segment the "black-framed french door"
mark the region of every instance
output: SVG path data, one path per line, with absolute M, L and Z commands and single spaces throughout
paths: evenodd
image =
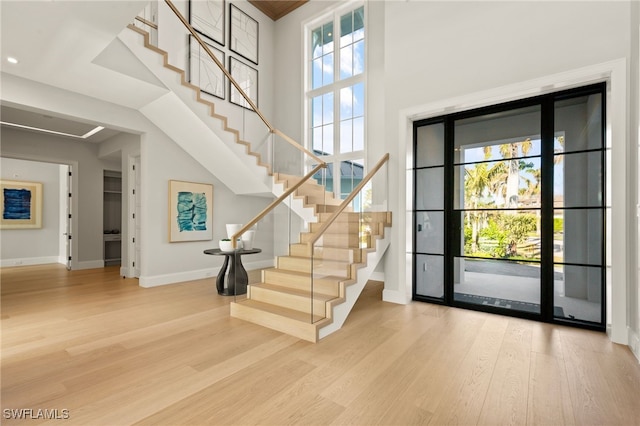
M 551 322 L 560 322 L 598 329 L 605 328 L 605 234 L 607 211 L 605 187 L 605 164 L 607 152 L 605 133 L 605 82 L 584 87 L 414 122 L 414 184 L 413 299 Z

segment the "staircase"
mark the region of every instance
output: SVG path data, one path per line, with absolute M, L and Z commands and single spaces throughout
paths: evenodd
M 298 242 L 289 246 L 288 255 L 275 258 L 275 267 L 263 270 L 261 283 L 248 286 L 246 297 L 237 297 L 231 304 L 231 316 L 255 323 L 314 343 L 340 328 L 388 246 L 390 241 L 384 228 L 391 226 L 391 212 L 356 213 L 346 206 L 364 186 L 358 188 L 344 201 L 336 198 L 308 174 L 305 178 L 275 172 L 260 153 L 254 152 L 250 143 L 242 139 L 239 131 L 230 127 L 226 117 L 216 112 L 214 103 L 201 97 L 200 89 L 187 81 L 185 71 L 170 64 L 167 53 L 150 43 L 149 33 L 133 25 L 129 25 L 130 32 L 123 32 L 118 37 L 133 53 L 171 92 L 153 105 L 145 106 L 141 112 L 154 122 L 184 149 L 191 154 L 236 193 L 263 193 L 267 191 L 276 196 L 308 224 L 308 229 L 300 233 Z M 260 112 L 256 111 L 273 133 L 280 135 L 289 143 L 297 144 L 269 125 Z M 364 179 L 368 181 L 388 158 L 388 156 Z M 241 183 L 236 182 L 240 167 L 247 180 Z M 298 145 L 298 149 L 322 163 L 320 159 Z M 224 167 L 233 162 L 233 173 L 227 173 Z M 206 149 L 213 150 L 214 155 L 206 155 Z M 143 46 L 135 34 L 143 37 Z M 207 143 L 195 144 L 196 138 Z M 293 197 L 286 196 L 294 188 Z M 207 163 L 215 159 L 219 164 Z M 193 129 L 201 133 L 195 136 Z
M 325 200 L 317 195 L 325 189 L 319 185 L 310 183 L 297 191 L 297 196 L 306 198 L 307 202 L 313 204 L 318 216 L 318 222 L 310 224 L 309 232 L 301 232 L 298 243 L 290 244 L 288 256 L 279 256 L 276 260 L 276 266 L 262 271 L 261 283 L 248 286 L 246 299 L 237 298 L 231 305 L 231 316 L 255 323 L 311 342 L 315 342 L 340 328 L 389 244 L 388 238 L 385 234 L 385 228 L 391 225 L 391 212 L 367 213 L 345 212 L 339 215 L 314 246 L 310 242 L 318 230 L 330 219 L 341 200 Z M 324 204 L 314 204 L 310 200 L 316 200 Z M 361 232 L 364 227 L 369 230 L 366 234 Z

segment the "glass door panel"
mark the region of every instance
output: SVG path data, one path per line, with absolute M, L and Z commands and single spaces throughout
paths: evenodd
M 572 97 L 554 102 L 554 142 L 553 195 L 554 293 L 554 318 L 596 323 L 603 323 L 604 275 L 604 228 L 605 224 L 604 181 L 605 157 L 602 96 L 598 93 L 593 95 Z
M 445 208 L 444 173 L 445 169 L 444 150 L 445 143 L 443 122 L 417 127 L 416 132 L 416 167 L 418 167 L 415 184 L 416 192 L 414 222 L 415 253 L 414 257 L 415 273 L 415 294 L 422 297 L 444 300 L 445 236 Z
M 454 121 L 453 198 L 453 213 L 459 222 L 459 237 L 454 236 L 454 241 L 461 241 L 453 253 L 453 301 L 494 309 L 514 310 L 536 314 L 541 313 L 541 197 L 542 193 L 541 140 L 541 107 L 536 105 Z

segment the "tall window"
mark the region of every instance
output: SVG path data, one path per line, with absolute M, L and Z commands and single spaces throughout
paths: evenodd
M 318 181 L 326 185 L 328 190 L 334 191 L 335 195 L 345 198 L 362 179 L 364 170 L 365 146 L 365 9 L 361 3 L 351 3 L 349 9 L 341 8 L 320 22 L 308 26 L 308 41 L 307 46 L 308 74 L 306 96 L 308 115 L 308 144 L 316 155 L 321 156 L 330 165 L 325 171 L 315 176 Z

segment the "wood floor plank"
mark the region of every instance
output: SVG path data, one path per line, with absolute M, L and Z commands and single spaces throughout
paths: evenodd
M 545 323 L 532 322 L 532 351 L 538 353 L 549 355 L 559 358 L 563 358 L 562 342 L 560 332 L 558 327 Z
M 377 368 L 382 371 L 375 379 L 368 384 L 354 401 L 346 406 L 346 410 L 332 423 L 337 424 L 386 424 L 405 424 L 413 422 L 417 419 L 424 421 L 429 419 L 431 415 L 416 405 L 414 401 L 404 395 L 402 390 L 425 370 L 426 366 L 422 355 L 431 349 L 441 335 L 424 331 L 395 361 L 384 368 L 382 365 Z M 404 407 L 402 411 L 396 411 L 399 405 Z M 419 333 L 419 328 L 417 326 L 414 332 Z M 444 318 L 439 318 L 438 321 L 444 322 Z M 434 322 L 433 327 L 440 326 Z
M 563 359 L 543 353 L 533 352 L 531 358 L 531 362 L 527 408 L 527 425 L 575 425 L 575 421 L 565 366 Z
M 594 351 L 595 348 L 603 348 L 598 344 L 594 345 L 592 339 L 600 339 L 587 331 L 566 329 L 562 331 L 563 346 L 565 350 L 564 364 L 566 369 L 570 392 L 574 410 L 574 417 L 577 424 L 622 424 L 623 416 L 606 379 L 607 372 L 603 371 L 598 359 L 601 352 Z
M 613 345 L 612 350 L 617 356 L 613 357 L 608 354 L 602 353 L 596 353 L 596 358 L 607 383 L 613 399 L 615 401 L 620 413 L 621 424 L 636 425 L 640 425 L 640 372 L 637 367 L 637 360 L 633 357 L 628 348 L 617 345 Z
M 451 308 L 446 316 L 442 327 L 438 331 L 441 335 L 434 344 L 431 350 L 424 354 L 424 360 L 426 367 L 423 373 L 416 376 L 413 381 L 409 382 L 404 393 L 406 398 L 414 398 L 416 406 L 429 413 L 434 413 L 443 400 L 445 388 L 449 385 L 451 379 L 460 368 L 472 345 L 485 322 L 489 317 L 485 314 Z
M 403 305 L 382 302 L 383 283 L 369 282 L 342 328 L 315 345 L 229 316 L 229 298 L 218 295 L 212 279 L 146 289 L 118 276 L 118 267 L 71 272 L 58 265 L 31 267 L 0 268 L 1 300 L 0 404 L 2 409 L 69 409 L 70 419 L 63 421 L 69 425 L 104 425 L 297 424 L 373 424 L 394 425 L 417 424 L 566 424 L 639 425 L 640 366 L 628 348 L 610 343 L 606 334 L 415 302 Z M 2 418 L 2 425 L 60 423 L 60 420 Z
M 520 425 L 526 423 L 527 417 L 527 401 L 529 388 L 532 336 L 532 322 L 518 319 L 509 319 L 507 328 L 489 386 L 479 419 L 480 424 Z
M 458 370 L 454 373 L 448 385 L 443 388 L 443 396 L 429 424 L 437 425 L 448 424 L 477 424 L 482 407 L 485 400 L 494 368 L 500 353 L 500 348 L 505 335 L 508 319 L 493 316 L 487 318 L 477 335 L 474 342 Z

